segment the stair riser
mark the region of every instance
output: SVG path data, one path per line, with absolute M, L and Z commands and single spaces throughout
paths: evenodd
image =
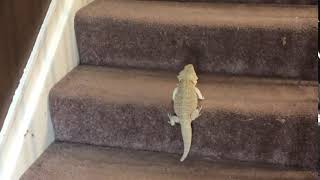
M 222 180 L 297 180 L 314 180 L 318 178 L 317 174 L 311 171 L 299 170 L 295 168 L 281 168 L 256 164 L 238 163 L 232 163 L 210 162 L 203 159 L 189 159 L 182 164 L 177 160 L 178 156 L 165 153 L 126 150 L 115 148 L 105 148 L 87 145 L 83 145 L 70 143 L 61 143 L 55 142 L 41 156 L 24 174 L 19 180 L 86 180 L 90 179 L 95 180 L 104 180 L 108 179 L 115 180 L 139 180 L 143 179 L 154 180 L 211 180 L 215 179 Z
M 304 115 L 291 117 L 267 116 L 260 114 L 253 114 L 233 113 L 206 109 L 201 117 L 193 122 L 193 140 L 190 155 L 196 155 L 207 156 L 212 159 L 227 160 L 235 160 L 270 163 L 308 168 L 314 169 L 316 162 L 316 118 L 311 115 Z M 50 109 L 55 130 L 57 141 L 63 141 L 108 146 L 141 150 L 158 151 L 182 154 L 183 147 L 179 125 L 172 127 L 167 123 L 168 118 L 166 114 L 169 112 L 169 105 L 162 106 L 154 105 L 139 106 L 131 104 L 116 105 L 82 98 L 75 99 L 56 97 L 53 93 L 50 97 Z M 286 119 L 286 123 L 281 123 L 278 119 Z M 252 121 L 244 121 L 250 119 Z
M 317 1 L 315 0 L 172 0 L 170 1 L 187 2 L 211 2 L 218 3 L 216 2 L 226 3 L 264 3 L 281 4 L 295 4 L 308 5 L 312 5 L 316 4 Z
M 205 72 L 238 75 L 248 75 L 268 77 L 274 77 L 291 78 L 309 80 L 317 80 L 317 61 L 314 55 L 317 51 L 317 28 L 295 29 L 268 28 L 216 27 L 184 26 L 170 25 L 165 25 L 119 21 L 105 18 L 100 20 L 94 19 L 90 20 L 78 17 L 76 20 L 76 34 L 77 38 L 81 64 L 100 65 L 105 65 L 119 67 L 131 67 L 149 69 L 161 69 L 179 71 L 186 63 L 192 63 L 197 66 L 197 72 Z

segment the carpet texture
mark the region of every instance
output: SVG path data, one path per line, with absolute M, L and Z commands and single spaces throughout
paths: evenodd
M 129 180 L 133 179 L 142 180 L 214 180 L 280 180 L 314 180 L 316 176 L 313 172 L 270 166 L 263 166 L 255 164 L 218 162 L 212 162 L 202 158 L 190 159 L 183 164 L 178 161 L 179 157 L 171 154 L 150 152 L 141 151 L 125 150 L 73 144 L 59 143 L 53 143 L 34 165 L 23 176 L 20 180 L 86 180 L 90 179 L 95 180 Z
M 232 4 L 193 3 L 132 1 L 115 1 L 97 0 L 78 12 L 75 21 L 75 28 L 80 57 L 80 63 L 90 65 L 101 65 L 119 67 L 130 67 L 148 69 L 158 69 L 178 71 L 187 63 L 195 64 L 198 72 L 209 72 L 223 74 L 290 78 L 306 80 L 317 80 L 317 24 L 317 11 L 316 6 L 287 6 Z
M 193 123 L 193 141 L 190 156 L 199 155 L 214 159 L 271 163 L 292 166 L 297 166 L 310 169 L 315 169 L 317 157 L 316 138 L 317 106 L 317 86 L 314 82 L 238 77 L 200 75 L 199 87 L 206 99 L 202 103 L 204 108 L 202 116 Z M 172 112 L 170 104 L 170 96 L 177 82 L 176 75 L 168 72 L 155 72 L 135 70 L 117 69 L 89 66 L 79 66 L 69 74 L 53 88 L 50 94 L 50 110 L 56 134 L 56 139 L 60 141 L 73 142 L 141 150 L 168 152 L 181 154 L 183 150 L 180 130 L 180 126 L 171 127 L 168 123 L 167 113 Z

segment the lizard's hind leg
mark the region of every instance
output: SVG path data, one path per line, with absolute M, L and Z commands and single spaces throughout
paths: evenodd
M 172 125 L 170 126 L 174 126 L 176 124 L 174 123 L 179 123 L 179 118 L 176 116 L 174 116 L 170 114 L 168 114 L 168 116 L 170 120 L 167 122 Z
M 200 107 L 194 110 L 191 115 L 191 119 L 192 121 L 199 117 L 201 115 L 200 111 L 201 113 L 202 107 L 201 105 Z

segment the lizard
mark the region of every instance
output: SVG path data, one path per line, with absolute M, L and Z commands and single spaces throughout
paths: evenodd
M 182 136 L 184 147 L 184 151 L 180 161 L 184 161 L 190 151 L 192 138 L 192 131 L 191 122 L 200 116 L 200 112 L 203 106 L 198 107 L 198 100 L 204 100 L 204 98 L 200 91 L 196 86 L 198 78 L 192 64 L 187 64 L 184 68 L 177 76 L 179 82 L 174 90 L 172 95 L 173 105 L 174 111 L 176 115 L 172 115 L 168 112 L 169 121 L 167 122 L 173 126 L 177 123 L 180 123 Z

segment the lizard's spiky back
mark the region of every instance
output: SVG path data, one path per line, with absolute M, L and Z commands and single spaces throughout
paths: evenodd
M 196 109 L 198 104 L 198 100 L 197 95 L 195 90 L 195 86 L 191 81 L 187 80 L 181 80 L 178 86 L 178 91 L 174 100 L 174 110 L 177 115 L 183 120 L 189 120 L 190 117 L 192 112 Z

